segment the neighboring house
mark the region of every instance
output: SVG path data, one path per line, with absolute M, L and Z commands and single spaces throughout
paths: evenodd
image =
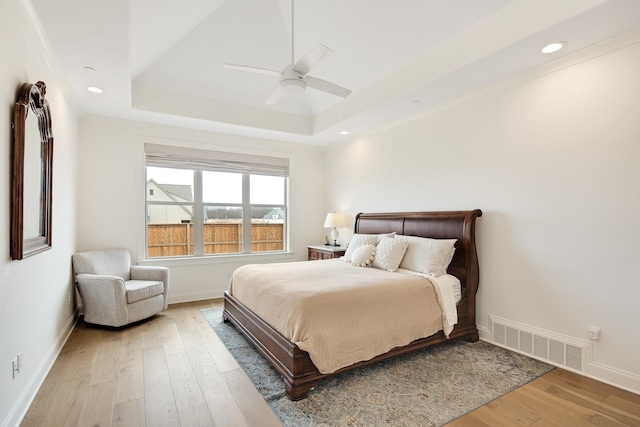
M 283 209 L 274 209 L 263 216 L 264 222 L 267 223 L 283 223 L 285 219 L 285 214 Z
M 151 202 L 164 202 L 168 201 L 177 202 L 193 202 L 193 193 L 190 185 L 159 184 L 153 179 L 147 180 L 147 200 Z M 147 214 L 149 218 L 149 224 L 172 224 L 189 222 L 193 222 L 193 210 L 185 206 L 157 205 L 148 205 Z

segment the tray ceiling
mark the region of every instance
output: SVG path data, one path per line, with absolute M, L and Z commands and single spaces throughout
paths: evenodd
M 569 0 L 551 1 L 529 0 L 449 0 L 445 1 L 399 0 L 392 2 L 380 0 L 300 0 L 295 3 L 295 61 L 320 43 L 335 51 L 314 66 L 311 75 L 353 90 L 346 99 L 307 88 L 303 94 L 286 96 L 276 104 L 264 104 L 279 82 L 277 77 L 222 68 L 224 63 L 245 64 L 279 71 L 291 62 L 291 4 L 289 0 L 118 0 L 101 1 L 71 0 L 30 0 L 57 63 L 59 78 L 65 80 L 80 113 L 134 119 L 244 135 L 314 144 L 330 143 L 345 137 L 338 132 L 348 130 L 353 134 L 366 132 L 458 98 L 500 80 L 636 28 L 640 27 L 640 2 L 633 0 Z M 544 44 L 558 40 L 567 42 L 565 50 L 547 56 L 539 52 Z M 91 84 L 105 88 L 102 95 L 91 94 L 85 89 Z

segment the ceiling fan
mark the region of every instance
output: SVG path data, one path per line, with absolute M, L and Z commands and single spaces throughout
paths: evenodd
M 222 68 L 232 69 L 276 76 L 280 79 L 277 87 L 267 100 L 265 104 L 275 104 L 285 95 L 290 95 L 303 93 L 307 86 L 320 91 L 342 97 L 346 97 L 352 92 L 350 90 L 325 80 L 308 75 L 314 65 L 334 51 L 322 44 L 315 47 L 296 62 L 294 62 L 294 48 L 295 44 L 294 19 L 294 0 L 291 0 L 291 63 L 280 71 L 250 66 L 225 63 Z

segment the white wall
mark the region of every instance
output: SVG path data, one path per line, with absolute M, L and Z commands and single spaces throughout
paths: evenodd
M 136 122 L 89 117 L 80 120 L 79 136 L 78 250 L 87 250 L 111 247 L 126 247 L 132 254 L 134 259 L 144 263 L 145 195 L 144 155 L 143 144 L 147 142 L 206 149 L 290 158 L 290 234 L 292 255 L 258 255 L 247 257 L 227 256 L 214 259 L 162 260 L 145 262 L 169 266 L 171 270 L 171 286 L 168 299 L 173 303 L 221 296 L 228 287 L 230 275 L 239 266 L 250 261 L 257 262 L 303 260 L 307 257 L 306 245 L 322 242 L 324 217 L 324 160 L 321 148 L 197 131 Z
M 48 371 L 73 325 L 73 308 L 68 298 L 73 288 L 71 273 L 71 255 L 74 251 L 75 233 L 75 179 L 77 132 L 77 119 L 65 100 L 55 79 L 39 50 L 40 46 L 30 31 L 30 22 L 26 17 L 20 1 L 0 1 L 0 48 L 2 65 L 0 69 L 0 162 L 0 194 L 0 274 L 0 426 L 17 425 Z M 11 261 L 9 235 L 10 230 L 11 148 L 11 130 L 10 123 L 19 85 L 24 82 L 35 83 L 40 79 L 47 84 L 46 98 L 50 103 L 52 118 L 52 131 L 54 136 L 52 249 L 20 261 Z M 16 379 L 12 379 L 11 362 L 19 352 L 23 354 L 23 367 Z
M 637 328 L 640 323 L 640 280 L 636 270 L 640 253 L 640 101 L 640 35 L 636 33 L 622 49 L 591 52 L 540 70 L 535 77 L 528 73 L 515 83 L 381 131 L 330 147 L 326 153 L 327 208 L 350 213 L 388 211 L 483 209 L 477 230 L 481 274 L 477 320 L 484 337 L 489 337 L 489 314 L 586 341 L 590 324 L 602 327 L 601 341 L 593 343 L 593 358 L 585 373 L 640 393 L 640 335 Z

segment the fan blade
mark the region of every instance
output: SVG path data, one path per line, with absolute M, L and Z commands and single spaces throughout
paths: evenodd
M 322 79 L 316 78 L 312 76 L 306 76 L 305 80 L 308 86 L 314 89 L 325 92 L 342 97 L 347 97 L 351 92 L 351 90 L 345 88 L 332 83 Z
M 278 86 L 266 101 L 266 104 L 274 104 L 276 103 L 283 97 L 284 93 L 279 85 Z
M 332 53 L 334 51 L 321 43 L 305 55 L 292 66 L 293 70 L 304 75 L 310 72 L 312 66 L 316 64 L 326 56 Z
M 242 65 L 224 63 L 223 68 L 250 72 L 270 75 L 279 76 L 281 75 L 281 72 L 273 70 L 255 67 Z

